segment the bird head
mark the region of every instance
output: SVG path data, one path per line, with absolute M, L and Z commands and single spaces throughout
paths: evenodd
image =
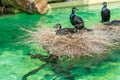
M 57 24 L 53 27 L 57 29 L 56 30 L 62 29 L 60 28 L 62 27 L 61 24 L 57 23 L 59 24 Z
M 74 12 L 78 10 L 76 7 L 73 7 L 72 10 L 72 12 Z
M 107 7 L 107 2 L 103 2 L 103 6 L 106 7 Z

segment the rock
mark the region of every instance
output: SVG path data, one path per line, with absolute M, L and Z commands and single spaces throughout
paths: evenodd
M 47 3 L 49 2 L 46 0 L 36 0 L 38 1 L 34 0 L 1 0 L 1 5 L 6 6 L 12 6 L 13 7 L 21 10 L 29 13 L 37 13 L 44 14 L 46 11 L 47 13 L 47 11 L 49 8 Z

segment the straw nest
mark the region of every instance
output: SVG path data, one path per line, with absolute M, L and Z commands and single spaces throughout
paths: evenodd
M 42 28 L 38 29 L 38 31 L 33 34 L 32 35 L 35 41 L 36 41 L 41 45 L 44 47 L 44 48 L 48 53 L 49 54 L 55 55 L 59 57 L 68 56 L 78 58 L 84 56 L 92 56 L 90 57 L 103 54 L 108 48 L 112 47 L 117 44 L 120 40 L 120 26 L 107 26 L 100 24 L 98 25 L 93 28 L 92 27 L 93 31 L 84 31 L 84 30 L 74 34 L 62 35 L 56 35 L 54 29 Z

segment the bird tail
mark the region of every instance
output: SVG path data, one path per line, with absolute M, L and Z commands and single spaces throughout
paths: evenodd
M 92 29 L 89 29 L 85 27 L 83 29 L 88 31 L 92 31 Z

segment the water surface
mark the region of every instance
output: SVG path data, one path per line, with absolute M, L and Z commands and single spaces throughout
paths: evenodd
M 40 65 L 44 63 L 38 60 L 34 60 L 29 58 L 28 54 L 32 53 L 33 54 L 38 53 L 45 54 L 45 51 L 36 43 L 30 43 L 30 39 L 29 41 L 30 35 L 25 31 L 21 29 L 24 28 L 28 30 L 34 30 L 38 27 L 44 27 L 53 28 L 53 26 L 57 23 L 61 23 L 63 27 L 74 27 L 70 24 L 69 20 L 69 16 L 71 12 L 71 8 L 62 8 L 60 9 L 56 9 L 52 10 L 46 14 L 42 15 L 36 14 L 31 15 L 24 13 L 22 13 L 14 15 L 10 15 L 0 16 L 0 80 L 21 80 L 22 76 L 31 70 L 32 70 L 40 66 Z M 120 47 L 119 47 L 114 50 L 111 50 L 110 53 L 114 54 L 113 60 L 106 61 L 100 64 L 93 67 L 91 73 L 87 73 L 86 70 L 82 69 L 82 70 L 78 68 L 76 69 L 71 70 L 71 72 L 75 77 L 76 80 L 120 80 Z M 96 5 L 92 6 L 84 6 L 76 7 L 80 10 L 76 12 L 76 14 L 82 17 L 85 22 L 86 27 L 90 27 L 94 26 L 99 23 L 100 19 L 101 21 L 100 15 L 101 5 Z M 41 70 L 37 73 L 36 74 L 29 77 L 28 80 L 51 80 L 56 76 L 52 71 L 49 65 L 47 67 Z M 118 19 L 120 19 L 120 3 L 112 3 L 114 4 L 109 4 L 108 6 L 111 11 L 111 20 Z M 68 80 L 61 77 L 59 77 L 55 80 Z

